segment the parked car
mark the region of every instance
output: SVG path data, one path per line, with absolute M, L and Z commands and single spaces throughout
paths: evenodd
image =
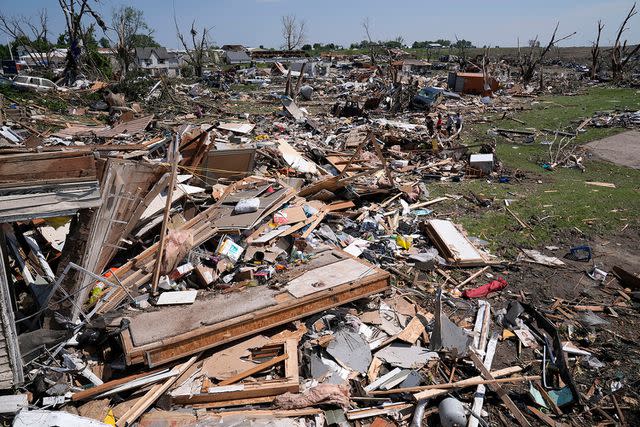
M 417 95 L 413 99 L 413 105 L 417 107 L 427 108 L 428 109 L 436 106 L 444 99 L 443 93 L 443 89 L 432 87 L 427 87 L 420 90 Z
M 4 76 L 0 76 L 0 86 L 9 86 L 13 84 L 13 83 L 12 79 L 9 78 Z
M 53 90 L 58 90 L 62 91 L 67 90 L 58 86 L 50 80 L 45 78 L 28 76 L 24 75 L 19 75 L 14 78 L 13 83 L 16 87 L 34 90 L 38 92 L 43 92 Z

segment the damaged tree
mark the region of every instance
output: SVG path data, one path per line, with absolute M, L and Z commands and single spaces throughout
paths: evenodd
M 619 28 L 611 53 L 611 65 L 613 80 L 620 83 L 625 78 L 625 74 L 627 70 L 627 66 L 629 62 L 640 50 L 640 42 L 632 49 L 627 45 L 627 40 L 621 41 L 622 36 L 625 31 L 629 29 L 628 24 L 630 19 L 637 14 L 636 3 L 634 3 Z
M 540 50 L 534 46 L 538 45 L 538 37 L 537 35 L 531 44 L 531 41 L 528 55 L 523 55 L 518 42 L 518 63 L 521 73 L 521 77 L 524 84 L 528 84 L 532 80 L 537 69 L 551 49 L 560 42 L 569 38 L 576 34 L 576 31 L 561 38 L 556 38 L 559 25 L 558 22 L 549 41 L 545 48 Z
M 89 3 L 89 0 L 58 0 L 59 5 L 64 15 L 69 46 L 67 53 L 64 74 L 64 79 L 68 84 L 72 84 L 76 80 L 82 61 L 82 57 L 84 42 L 84 33 L 82 25 L 82 20 L 87 14 L 91 16 L 102 30 L 106 32 L 108 28 L 98 13 L 93 10 Z
M 35 65 L 40 67 L 47 68 L 51 66 L 51 58 L 52 46 L 48 39 L 48 16 L 46 10 L 42 9 L 39 14 L 39 24 L 34 24 L 28 19 L 24 18 L 10 17 L 0 14 L 0 30 L 10 37 L 16 42 L 26 47 L 27 53 Z M 30 35 L 25 31 L 26 27 L 30 31 Z
M 195 26 L 195 21 L 192 22 L 190 31 L 192 47 L 188 47 L 185 36 L 180 32 L 175 14 L 174 15 L 174 21 L 176 28 L 177 36 L 186 52 L 187 56 L 186 61 L 192 68 L 195 76 L 200 77 L 202 76 L 204 64 L 206 57 L 209 41 L 208 36 L 211 29 L 203 28 L 199 39 L 198 36 L 198 31 Z
M 282 35 L 284 39 L 284 43 L 283 48 L 289 51 L 297 49 L 303 45 L 306 39 L 305 28 L 305 20 L 298 21 L 295 15 L 290 15 L 286 16 L 282 16 L 281 20 L 282 24 Z
M 114 12 L 112 20 L 112 30 L 116 32 L 117 37 L 117 41 L 115 45 L 112 49 L 121 67 L 122 73 L 121 77 L 124 78 L 128 72 L 133 62 L 133 50 L 139 33 L 144 31 L 146 36 L 151 37 L 152 31 L 144 20 L 142 11 L 129 6 L 123 7 Z
M 591 78 L 593 81 L 596 77 L 599 70 L 600 46 L 599 47 L 601 35 L 604 25 L 599 19 L 598 24 L 597 36 L 596 40 L 593 44 L 591 49 L 592 65 L 590 73 Z
M 372 64 L 376 65 L 375 45 L 374 47 L 375 44 L 372 39 L 370 33 L 370 24 L 369 19 L 367 16 L 362 22 L 362 26 L 365 32 L 368 41 L 368 45 L 370 50 L 370 56 Z

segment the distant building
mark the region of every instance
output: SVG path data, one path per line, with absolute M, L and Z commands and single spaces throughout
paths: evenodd
M 246 64 L 251 62 L 251 58 L 246 51 L 239 51 L 229 50 L 225 52 L 225 62 L 228 64 Z
M 165 47 L 146 47 L 144 48 L 135 48 L 135 57 L 136 63 L 141 69 L 145 70 L 154 76 L 165 75 L 171 77 L 175 77 L 180 75 L 180 61 L 176 52 L 168 52 Z
M 113 48 L 107 48 L 99 47 L 97 49 L 97 53 L 108 60 L 112 70 L 115 72 L 121 72 L 121 65 L 116 57 Z
M 423 74 L 429 71 L 431 67 L 431 63 L 424 60 L 416 59 L 403 59 L 405 60 L 394 61 L 392 64 L 393 67 L 399 69 L 404 72 Z
M 243 45 L 234 45 L 229 44 L 221 46 L 221 49 L 226 52 L 231 51 L 238 52 L 247 51 L 247 47 L 246 49 Z
M 30 67 L 60 67 L 64 65 L 67 53 L 67 48 L 55 48 L 48 52 L 38 52 L 27 46 L 21 46 L 23 45 L 15 47 L 18 55 L 18 60 L 21 61 Z

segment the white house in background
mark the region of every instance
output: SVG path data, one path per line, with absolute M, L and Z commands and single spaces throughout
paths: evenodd
M 171 77 L 175 77 L 180 75 L 180 63 L 177 53 L 173 52 L 168 52 L 165 47 L 147 47 L 143 48 L 135 48 L 135 56 L 136 64 L 142 69 L 146 70 L 153 76 L 165 75 Z
M 38 52 L 31 48 L 26 46 L 17 46 L 16 49 L 19 60 L 24 62 L 30 67 L 48 66 L 55 67 L 59 67 L 63 66 L 66 59 L 67 52 L 67 48 L 55 48 L 48 52 Z

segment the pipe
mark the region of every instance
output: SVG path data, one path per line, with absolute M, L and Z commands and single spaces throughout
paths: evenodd
M 422 423 L 426 407 L 430 399 L 426 398 L 428 399 L 423 399 L 418 401 L 416 405 L 411 423 L 409 427 L 422 427 Z

